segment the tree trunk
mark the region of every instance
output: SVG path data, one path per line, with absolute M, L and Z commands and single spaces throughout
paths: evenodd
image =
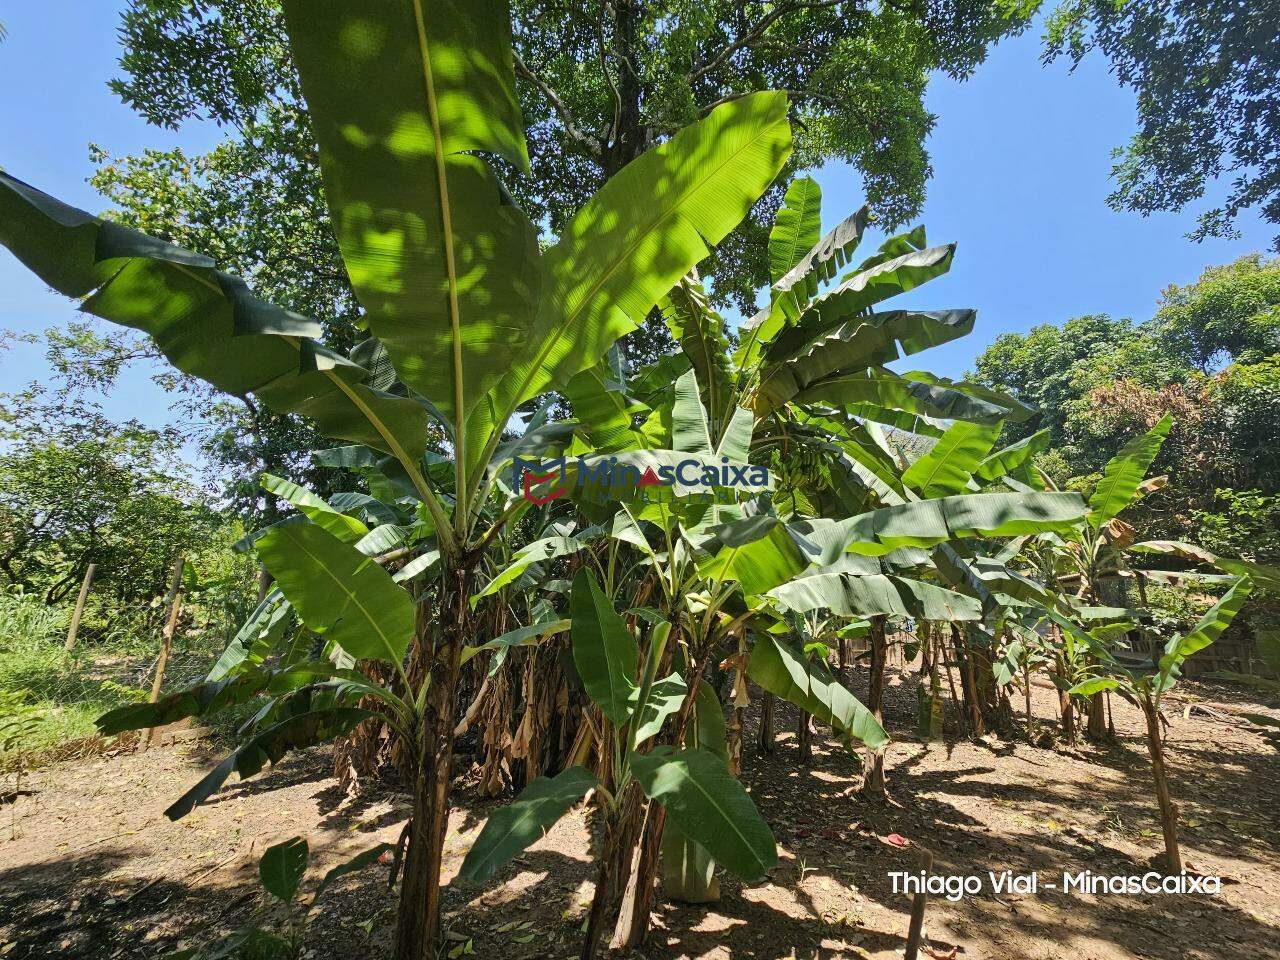
M 640 5 L 636 0 L 615 0 L 613 42 L 615 58 L 618 65 L 618 81 L 617 124 L 610 130 L 611 138 L 602 156 L 602 172 L 606 181 L 648 148 L 650 138 L 641 113 L 642 81 L 638 74 L 642 61 L 637 54 L 637 30 L 641 14 Z
M 271 589 L 274 579 L 265 567 L 260 567 L 257 574 L 257 601 L 260 605 Z
M 435 641 L 428 664 L 428 676 L 422 680 L 430 683 L 421 722 L 413 792 L 413 810 L 405 859 L 396 938 L 395 960 L 435 960 L 440 942 L 440 887 L 443 851 L 449 822 L 451 774 L 458 680 L 463 643 L 471 636 L 472 615 L 469 600 L 474 569 L 469 563 L 443 572 L 438 606 L 428 613 L 428 605 L 420 603 L 417 642 L 423 646 L 434 633 Z M 430 620 L 436 618 L 434 631 Z
M 581 955 L 582 960 L 593 960 L 597 953 L 600 941 L 610 920 L 617 913 L 625 892 L 629 889 L 634 897 L 635 890 L 630 884 L 637 834 L 641 828 L 640 817 L 645 808 L 642 793 L 633 780 L 620 802 L 620 810 L 605 814 L 605 829 L 596 886 L 594 893 Z M 621 935 L 620 921 L 615 929 L 615 936 Z
M 732 690 L 732 706 L 726 729 L 726 747 L 728 755 L 728 769 L 736 778 L 741 772 L 742 741 L 747 709 L 750 702 L 746 673 L 749 651 L 744 630 L 738 633 L 738 646 Z M 662 839 L 659 833 L 658 843 Z
M 1062 734 L 1068 743 L 1074 745 L 1077 741 L 1077 730 L 1075 722 L 1075 711 L 1074 704 L 1069 694 L 1064 690 L 1059 690 Z
M 1147 726 L 1147 739 L 1152 765 L 1152 774 L 1161 821 L 1167 866 L 1171 874 L 1182 873 L 1183 869 L 1177 831 L 1178 809 L 1171 797 L 1163 755 L 1163 747 L 1158 708 L 1149 695 L 1143 698 L 1142 704 Z
M 887 654 L 886 617 L 880 615 L 870 618 L 870 668 L 867 707 L 873 714 L 878 722 L 882 722 L 883 716 L 882 707 Z M 866 761 L 862 791 L 864 797 L 881 801 L 886 797 L 884 766 L 884 746 L 869 751 Z
M 67 652 L 74 649 L 76 642 L 78 630 L 96 569 L 96 563 L 90 562 L 85 573 L 69 627 L 64 647 Z

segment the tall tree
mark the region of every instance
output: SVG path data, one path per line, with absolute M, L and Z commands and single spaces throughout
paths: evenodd
M 1280 146 L 1274 133 L 1280 126 L 1280 44 L 1276 43 L 1276 24 L 1280 22 L 1280 0 L 1254 0 L 1248 4 L 1227 0 L 1064 0 L 1048 19 L 1046 61 L 1066 56 L 1075 66 L 1094 49 L 1107 58 L 1118 81 L 1136 90 L 1139 128 L 1127 146 L 1116 151 L 1116 190 L 1108 200 L 1114 208 L 1142 213 L 1178 210 L 1202 198 L 1211 180 L 1226 175 L 1233 179 L 1224 203 L 1202 213 L 1192 238 L 1234 235 L 1234 224 L 1242 212 L 1255 207 L 1272 224 L 1280 224 Z
M 529 122 L 531 174 L 511 186 L 531 217 L 556 232 L 609 175 L 719 102 L 759 88 L 788 89 L 798 122 L 796 163 L 801 166 L 848 160 L 862 172 L 872 210 L 892 226 L 919 212 L 930 167 L 924 140 L 934 123 L 922 100 L 930 72 L 967 77 L 998 38 L 1022 29 L 1038 3 L 968 0 L 876 5 L 845 0 L 784 0 L 775 4 L 734 0 L 522 0 L 514 6 L 516 65 L 522 109 Z M 122 76 L 112 84 L 122 99 L 152 123 L 174 129 L 193 119 L 211 120 L 230 129 L 232 138 L 204 158 L 157 152 L 106 162 L 96 182 L 138 226 L 208 251 L 222 262 L 227 252 L 259 261 L 275 281 L 289 276 L 301 288 L 300 264 L 321 264 L 305 284 L 312 294 L 330 299 L 337 315 L 350 303 L 338 264 L 318 190 L 315 146 L 305 113 L 299 107 L 297 75 L 283 33 L 278 0 L 133 0 L 122 19 Z M 774 190 L 759 205 L 714 262 L 715 295 L 745 305 L 769 278 L 764 254 L 769 222 L 782 197 Z

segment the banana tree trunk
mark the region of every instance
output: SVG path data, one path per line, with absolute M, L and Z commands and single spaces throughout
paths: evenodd
M 983 716 L 978 700 L 972 657 L 966 633 L 953 623 L 951 627 L 953 642 L 960 668 L 963 694 L 968 717 L 971 736 L 976 737 L 982 736 L 984 732 Z
M 886 618 L 882 615 L 871 617 L 869 634 L 870 646 L 870 669 L 867 706 L 879 723 L 883 718 L 882 708 L 887 654 Z M 880 747 L 870 751 L 866 759 L 862 789 L 863 796 L 871 799 L 882 800 L 886 797 L 884 766 L 884 748 Z
M 396 939 L 395 960 L 435 960 L 440 944 L 440 897 L 443 850 L 448 828 L 456 700 L 462 647 L 471 634 L 472 615 L 469 600 L 474 572 L 472 566 L 462 566 L 442 576 L 436 624 L 430 622 L 426 604 L 419 606 L 418 644 L 426 644 L 434 637 L 434 648 L 430 651 L 428 675 L 423 682 L 430 682 L 421 722 L 413 794 L 413 811 L 405 860 Z
M 774 695 L 766 692 L 762 698 L 761 715 L 758 734 L 758 748 L 761 753 L 772 753 L 775 746 L 774 724 L 775 702 Z
M 632 872 L 635 846 L 645 808 L 642 793 L 634 782 L 626 789 L 618 811 L 606 811 L 600 863 L 580 960 L 593 960 L 597 955 L 599 944 L 610 918 L 617 912 Z
M 1101 740 L 1106 738 L 1108 733 L 1106 718 L 1105 694 L 1100 692 L 1090 696 L 1088 711 L 1088 718 L 1086 734 L 1092 740 Z
M 661 846 L 666 820 L 666 808 L 650 800 L 647 806 L 639 856 L 634 872 L 630 877 L 611 945 L 615 948 L 636 948 L 644 944 L 649 934 L 649 921 L 656 897 L 656 886 Z M 705 653 L 695 659 L 688 683 L 688 691 L 677 714 L 671 744 L 678 748 L 683 742 L 698 694 L 709 654 Z M 629 867 L 632 861 L 629 855 L 626 862 Z
M 1158 707 L 1149 695 L 1143 698 L 1142 705 L 1146 721 L 1148 746 L 1151 759 L 1153 780 L 1161 821 L 1165 850 L 1166 862 L 1170 873 L 1181 873 L 1183 869 L 1177 831 L 1178 811 L 1170 792 L 1163 754 L 1163 742 Z
M 813 755 L 812 746 L 812 715 L 800 709 L 798 713 L 797 734 L 797 740 L 799 759 L 802 765 L 807 767 L 810 763 Z

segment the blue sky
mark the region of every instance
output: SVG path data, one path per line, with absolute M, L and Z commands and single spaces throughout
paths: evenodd
M 941 375 L 959 376 L 997 335 L 1092 312 L 1146 319 L 1166 284 L 1192 282 L 1204 268 L 1268 246 L 1274 231 L 1255 216 L 1243 220 L 1241 240 L 1192 243 L 1183 237 L 1194 225 L 1196 210 L 1144 218 L 1108 209 L 1110 150 L 1126 141 L 1134 128 L 1133 94 L 1118 87 L 1101 60 L 1091 59 L 1071 76 L 1063 64 L 1041 67 L 1038 30 L 1000 44 L 972 79 L 961 83 L 938 77 L 930 87 L 928 104 L 940 118 L 929 143 L 935 173 L 923 217 L 931 242 L 959 242 L 952 273 L 909 295 L 911 306 L 978 308 L 975 334 L 918 357 L 918 365 Z M 118 0 L 43 0 L 37 3 L 6 5 L 3 18 L 10 34 L 0 50 L 0 166 L 67 201 L 95 211 L 104 206 L 85 181 L 92 171 L 87 146 L 92 141 L 115 155 L 178 145 L 198 153 L 216 143 L 217 129 L 202 126 L 175 133 L 148 127 L 113 97 L 106 84 L 116 73 Z M 75 317 L 75 311 L 0 248 L 0 328 L 36 333 Z M 129 373 L 103 407 L 109 415 L 160 425 L 169 418 L 165 396 L 140 368 Z M 828 227 L 861 204 L 861 187 L 856 173 L 834 165 L 819 172 Z M 13 390 L 46 373 L 40 349 L 20 347 L 0 356 L 0 391 Z

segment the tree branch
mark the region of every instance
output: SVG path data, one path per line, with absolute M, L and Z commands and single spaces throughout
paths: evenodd
M 618 135 L 623 107 L 621 95 L 618 86 L 613 79 L 607 67 L 605 53 L 604 19 L 607 11 L 605 0 L 601 0 L 600 9 L 600 15 L 596 21 L 600 69 L 610 89 L 614 103 L 614 109 L 613 122 L 610 131 L 610 140 Z M 608 147 L 607 139 L 602 146 Z
M 837 105 L 844 102 L 841 98 L 831 95 L 810 91 L 786 89 L 773 91 L 785 93 L 791 101 L 810 100 L 818 100 Z M 718 106 L 750 95 L 750 92 L 736 92 L 720 98 L 704 107 L 700 108 L 698 114 L 699 118 L 704 117 Z
M 594 154 L 598 156 L 602 153 L 602 145 L 599 139 L 585 132 L 577 123 L 568 107 L 554 89 L 531 70 L 524 62 L 518 51 L 513 50 L 513 56 L 516 73 L 532 83 L 544 96 L 559 116 L 566 132 L 571 139 L 586 147 Z
M 717 67 L 738 50 L 751 45 L 762 37 L 765 32 L 778 20 L 788 14 L 804 10 L 815 10 L 838 6 L 843 0 L 797 0 L 797 2 L 781 4 L 763 18 L 753 27 L 736 39 L 725 45 L 712 57 L 693 69 L 685 78 L 687 82 L 692 83 Z

